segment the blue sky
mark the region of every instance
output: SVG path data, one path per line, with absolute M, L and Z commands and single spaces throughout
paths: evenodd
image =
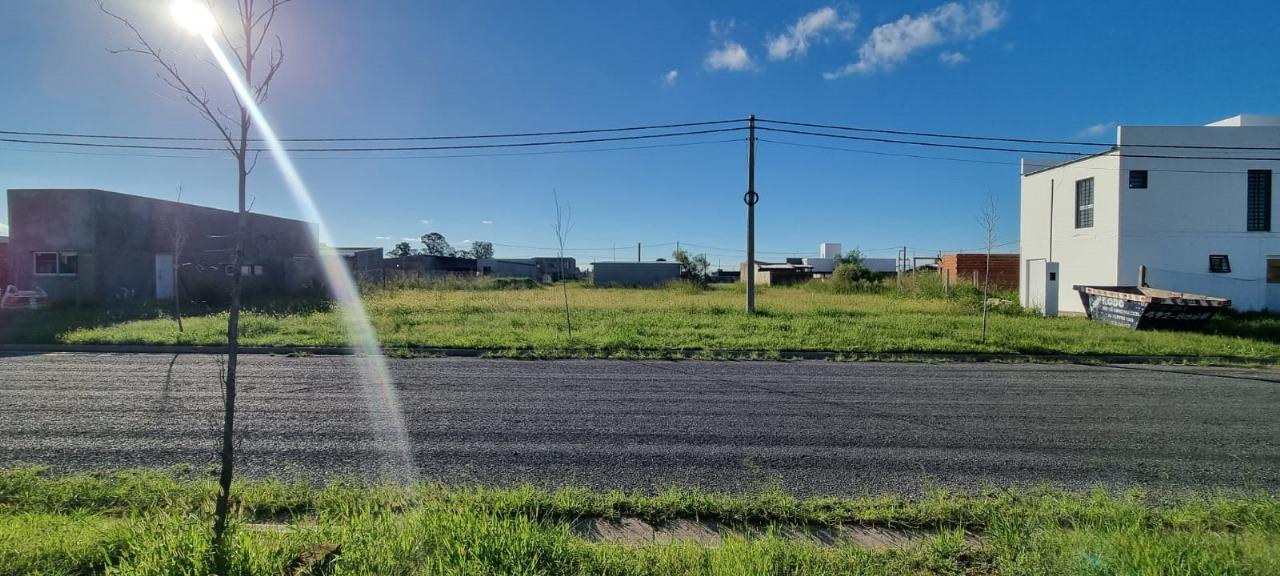
M 265 109 L 283 137 L 386 136 L 574 129 L 757 116 L 881 128 L 1051 138 L 1114 139 L 1114 124 L 1200 124 L 1242 112 L 1280 113 L 1280 35 L 1262 23 L 1280 22 L 1280 3 L 1264 1 L 1218 2 L 840 2 L 469 2 L 299 0 L 286 6 L 277 26 L 288 56 Z M 547 251 L 503 245 L 552 246 L 553 190 L 572 207 L 571 253 L 585 261 L 634 257 L 635 242 L 650 244 L 645 257 L 668 256 L 676 239 L 728 266 L 742 258 L 744 235 L 745 143 L 717 142 L 683 147 L 498 157 L 381 159 L 302 159 L 298 163 L 338 244 L 390 246 L 400 239 L 438 230 L 454 243 L 477 239 L 496 242 L 499 256 L 523 256 Z M 758 147 L 758 245 L 766 257 L 815 254 L 820 241 L 863 247 L 873 256 L 892 256 L 890 246 L 909 245 L 918 253 L 979 247 L 984 238 L 975 216 L 988 193 L 999 199 L 1002 241 L 1017 240 L 1017 155 L 928 150 L 924 154 L 996 163 L 953 162 L 800 148 L 767 142 Z M 124 32 L 86 0 L 44 0 L 0 5 L 7 32 L 0 36 L 0 129 L 131 134 L 214 135 L 157 77 L 146 60 L 105 51 L 126 44 Z M 50 147 L 0 142 L 0 187 L 95 187 L 168 199 L 182 186 L 185 200 L 227 209 L 234 205 L 234 166 L 220 155 L 173 158 L 49 153 Z M 172 26 L 162 1 L 110 0 L 108 5 L 135 18 L 157 45 L 192 54 L 200 47 Z M 250 182 L 255 211 L 290 216 L 298 214 L 273 167 L 265 160 Z M 923 153 L 900 146 L 832 142 L 837 146 L 893 153 Z M 221 98 L 224 84 L 196 64 L 191 72 Z

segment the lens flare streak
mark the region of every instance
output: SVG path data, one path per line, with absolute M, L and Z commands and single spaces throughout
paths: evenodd
M 336 251 L 322 249 L 319 243 L 332 244 L 326 224 L 293 162 L 257 103 L 253 94 L 211 34 L 207 32 L 200 34 L 216 61 L 227 77 L 241 103 L 245 107 L 272 155 L 294 199 L 302 211 L 305 219 L 317 223 L 316 249 L 326 282 L 339 306 L 344 325 L 357 353 L 353 358 L 358 365 L 370 413 L 384 418 L 383 441 L 392 444 L 402 462 L 402 469 L 394 472 L 405 480 L 412 480 L 416 475 L 408 436 L 395 389 L 383 355 L 355 284 Z

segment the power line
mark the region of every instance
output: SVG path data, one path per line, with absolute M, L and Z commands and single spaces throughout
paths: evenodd
M 1099 147 L 1114 147 L 1115 143 L 1041 139 L 1034 139 L 1015 137 L 982 136 L 958 134 L 868 128 L 790 121 L 762 119 L 756 121 L 774 124 L 870 133 L 979 141 L 990 141 L 1032 144 L 1042 144 Z M 1229 150 L 1278 151 L 1280 147 L 1253 147 L 1198 145 L 1140 144 L 1123 145 L 1141 148 L 1190 149 Z
M 314 160 L 390 160 L 413 159 L 437 159 L 505 157 L 554 155 L 684 147 L 735 142 L 742 142 L 743 138 L 725 139 L 630 146 L 560 150 L 544 150 L 528 152 L 478 153 L 468 154 L 397 155 L 393 156 L 362 155 L 358 156 L 298 156 L 293 159 L 297 161 Z M 47 150 L 7 147 L 0 147 L 0 150 L 40 154 L 54 154 L 109 157 L 135 157 L 222 160 L 231 160 L 231 157 L 220 154 L 161 154 L 141 152 L 134 153 L 124 152 L 95 152 L 76 150 Z
M 505 143 L 433 146 L 372 147 L 318 148 L 286 149 L 290 152 L 381 152 L 404 151 L 431 151 L 535 147 L 557 145 L 580 144 L 620 141 L 629 141 L 743 131 L 746 127 L 736 127 L 688 131 L 582 139 Z M 113 144 L 89 142 L 50 141 L 8 138 L 0 138 L 0 142 L 116 149 L 170 150 L 177 151 L 227 151 L 222 147 L 209 147 L 133 144 Z M 269 151 L 264 148 L 250 148 L 249 151 L 258 152 Z
M 1015 166 L 1019 164 L 1014 162 L 946 157 L 899 153 L 884 152 L 811 144 L 757 138 L 757 141 L 790 146 L 848 152 L 861 153 L 880 156 L 899 157 L 972 163 L 1006 166 Z
M 375 141 L 427 141 L 473 139 L 515 138 L 522 137 L 576 135 L 580 134 L 609 133 L 717 125 L 745 122 L 745 119 L 720 120 L 604 128 L 554 131 L 460 135 L 408 136 L 400 137 L 340 137 L 318 138 L 282 138 L 281 142 L 352 142 Z M 55 132 L 44 132 L 0 130 L 0 134 L 20 136 L 28 136 L 97 139 L 172 141 L 189 141 L 193 142 L 210 141 L 223 142 L 225 138 L 209 137 L 182 137 L 160 136 L 119 135 Z M 262 142 L 261 138 L 250 138 L 249 141 Z
M 758 130 L 840 139 L 920 146 L 941 148 L 1051 155 L 1079 157 L 1091 156 L 1085 153 L 1053 150 L 958 144 L 849 135 L 764 127 L 757 127 Z M 1191 156 L 1171 155 L 1135 154 L 1120 152 L 1118 148 L 1113 147 L 1112 149 L 1091 155 L 1109 155 L 1114 153 L 1115 157 L 1191 160 L 1259 161 L 1280 161 L 1280 158 L 1270 157 Z
M 833 146 L 757 138 L 757 142 L 764 142 L 789 146 L 864 154 L 889 157 L 898 157 L 931 160 L 935 160 L 1018 167 L 1021 163 L 1014 161 L 986 160 L 903 153 L 897 153 Z M 1160 168 L 1143 168 L 1149 172 L 1180 173 L 1211 174 L 1239 174 L 1239 170 L 1211 170 Z M 1110 171 L 1116 172 L 1125 171 L 1126 169 L 1097 166 L 1077 166 L 1078 169 Z

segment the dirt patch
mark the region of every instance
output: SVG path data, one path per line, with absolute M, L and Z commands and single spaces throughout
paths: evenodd
M 719 546 L 725 538 L 736 536 L 751 539 L 770 535 L 793 541 L 803 541 L 825 546 L 852 545 L 875 550 L 898 548 L 935 536 L 939 532 L 931 530 L 912 530 L 860 525 L 818 526 L 797 524 L 769 526 L 731 526 L 716 522 L 683 519 L 655 525 L 633 518 L 610 519 L 606 518 L 589 518 L 575 521 L 572 526 L 573 533 L 589 541 L 630 545 L 685 543 L 711 547 Z M 979 544 L 979 536 L 967 532 L 966 538 L 972 546 Z

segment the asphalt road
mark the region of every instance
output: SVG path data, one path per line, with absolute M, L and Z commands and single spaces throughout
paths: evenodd
M 675 484 L 734 491 L 777 485 L 803 495 L 913 492 L 932 486 L 966 488 L 1054 483 L 1071 487 L 1114 486 L 1280 488 L 1280 373 L 1240 370 L 1054 365 L 795 362 L 531 361 L 472 359 L 389 359 L 406 431 L 400 436 L 377 388 L 366 386 L 351 357 L 289 357 L 252 355 L 242 359 L 240 472 L 250 475 L 404 476 L 450 483 L 584 485 L 599 488 L 652 489 Z M 220 397 L 217 358 L 209 355 L 41 354 L 0 357 L 0 463 L 44 463 L 63 469 L 191 464 L 202 466 L 215 462 Z

